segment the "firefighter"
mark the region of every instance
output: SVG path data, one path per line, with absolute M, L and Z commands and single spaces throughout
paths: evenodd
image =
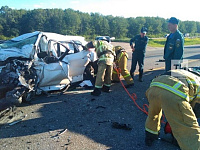
M 115 46 L 114 49 L 115 49 L 116 57 L 115 63 L 117 68 L 121 69 L 119 70 L 118 71 L 120 72 L 115 71 L 117 70 L 113 70 L 112 81 L 113 82 L 119 82 L 119 80 L 117 72 L 118 73 L 120 73 L 119 76 L 120 76 L 120 74 L 122 75 L 125 80 L 127 84 L 125 87 L 128 88 L 134 85 L 134 83 L 133 79 L 130 74 L 127 68 L 127 63 L 128 55 L 125 49 L 120 46 Z
M 130 40 L 130 46 L 132 50 L 132 61 L 130 73 L 132 77 L 133 79 L 134 77 L 134 73 L 136 68 L 137 62 L 139 66 L 139 81 L 142 82 L 143 80 L 142 78 L 143 74 L 144 60 L 146 49 L 146 48 L 148 41 L 148 37 L 146 36 L 147 30 L 146 26 L 145 28 L 144 26 L 141 30 L 140 35 L 136 35 L 135 37 Z
M 148 116 L 146 120 L 145 127 L 145 132 L 146 136 L 145 138 L 145 142 L 147 146 L 151 146 L 153 142 L 158 138 L 160 130 L 160 121 L 162 114 L 162 109 L 171 127 L 172 132 L 179 145 L 182 150 L 196 150 L 200 149 L 200 128 L 197 120 L 200 116 L 200 77 L 188 71 L 181 69 L 177 69 L 175 70 L 171 70 L 164 74 L 157 77 L 152 81 L 150 86 L 146 93 L 147 98 L 149 102 L 149 107 Z
M 179 68 L 183 58 L 184 44 L 184 39 L 183 35 L 178 29 L 179 20 L 177 18 L 173 17 L 171 17 L 168 22 L 168 28 L 170 31 L 171 32 L 167 38 L 166 43 L 164 49 L 165 68 L 165 70 L 166 72 L 170 70 L 171 70 L 171 66 L 174 65 Z
M 94 42 L 90 42 L 85 46 L 89 48 L 90 48 L 94 47 L 98 57 L 98 69 L 96 77 L 95 86 L 94 91 L 90 93 L 92 94 L 90 95 L 99 96 L 101 93 L 101 91 L 109 93 L 110 92 L 111 80 L 112 78 L 113 64 L 115 56 L 115 53 L 114 48 L 105 37 L 102 37 L 97 40 L 99 41 Z

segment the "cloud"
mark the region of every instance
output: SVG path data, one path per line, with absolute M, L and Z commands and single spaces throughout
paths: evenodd
M 35 4 L 34 3 L 33 8 L 42 8 L 42 6 L 37 4 Z
M 33 8 L 37 8 L 35 9 L 39 8 L 43 8 L 44 7 L 44 3 L 39 3 L 37 4 L 33 4 Z

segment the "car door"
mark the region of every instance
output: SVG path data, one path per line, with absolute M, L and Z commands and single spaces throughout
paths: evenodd
M 69 77 L 72 83 L 77 82 L 83 80 L 83 74 L 86 67 L 90 60 L 90 51 L 86 50 L 85 49 L 84 51 L 82 46 L 80 50 L 80 45 L 78 45 L 73 41 L 69 42 L 65 42 L 65 45 L 69 48 L 70 52 L 69 50 L 70 53 L 64 57 L 63 57 L 62 61 L 70 65 L 68 67 L 69 71 Z
M 60 60 L 61 54 L 65 52 L 68 49 L 59 43 L 53 40 L 49 40 L 48 42 L 48 46 L 47 55 L 43 60 L 44 61 L 43 66 L 42 76 L 40 78 L 39 87 L 53 86 L 57 86 L 66 85 L 70 83 L 68 70 L 69 66 L 69 64 L 65 62 L 62 62 L 62 60 Z

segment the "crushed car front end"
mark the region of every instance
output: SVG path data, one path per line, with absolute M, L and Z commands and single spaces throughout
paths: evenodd
M 84 71 L 86 67 L 90 61 L 95 61 L 90 57 L 95 53 L 85 49 L 80 43 L 78 44 L 74 39 L 72 40 L 66 39 L 66 36 L 54 33 L 35 31 L 37 32 L 29 33 L 25 34 L 7 41 L 0 42 L 0 86 L 1 90 L 0 97 L 1 98 L 8 100 L 12 103 L 15 104 L 21 103 L 24 98 L 27 101 L 31 99 L 35 94 L 40 94 L 43 92 L 47 92 L 55 90 L 60 90 L 64 89 L 72 84 L 83 80 Z

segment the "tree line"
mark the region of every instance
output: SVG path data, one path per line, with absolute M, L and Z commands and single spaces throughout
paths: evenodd
M 85 37 L 89 39 L 93 39 L 96 35 L 106 35 L 113 36 L 119 39 L 130 38 L 140 33 L 140 29 L 144 26 L 148 28 L 148 37 L 162 37 L 169 32 L 167 26 L 167 20 L 163 18 L 159 17 L 132 17 L 128 18 L 120 17 L 115 17 L 111 15 L 105 16 L 101 14 L 97 13 L 85 13 L 71 9 L 36 9 L 32 10 L 20 9 L 12 9 L 7 6 L 2 6 L 0 10 L 0 39 L 4 40 L 9 38 L 18 36 L 22 34 L 37 31 L 52 32 L 65 35 L 80 35 Z M 190 33 L 190 35 L 200 35 L 200 22 L 192 21 L 181 21 L 179 25 L 179 30 L 183 33 Z

